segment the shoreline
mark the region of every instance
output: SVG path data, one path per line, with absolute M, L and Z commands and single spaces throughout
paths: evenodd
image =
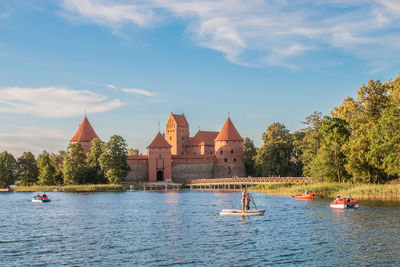
M 305 191 L 315 194 L 315 197 L 326 198 L 336 198 L 337 194 L 343 197 L 350 195 L 355 199 L 360 200 L 373 200 L 396 201 L 400 201 L 400 184 L 349 184 L 341 183 L 343 184 L 333 183 L 312 183 L 292 184 L 289 183 L 285 184 L 276 184 L 262 185 L 250 188 L 248 191 L 266 193 L 273 195 L 290 196 L 303 195 Z

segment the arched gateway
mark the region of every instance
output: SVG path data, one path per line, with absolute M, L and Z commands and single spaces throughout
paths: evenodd
M 163 177 L 163 171 L 159 170 L 158 172 L 157 170 L 157 181 L 163 181 L 164 180 Z

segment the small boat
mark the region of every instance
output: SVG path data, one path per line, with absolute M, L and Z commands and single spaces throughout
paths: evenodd
M 247 210 L 246 212 L 241 210 L 235 210 L 223 209 L 220 213 L 220 215 L 236 215 L 247 216 L 251 216 L 264 215 L 265 211 L 266 210 Z
M 50 202 L 50 200 L 47 196 L 45 197 L 39 196 L 41 197 L 33 196 L 32 201 L 33 202 L 37 203 Z
M 315 194 L 310 194 L 306 195 L 300 195 L 294 197 L 297 199 L 312 199 L 310 200 L 314 199 Z
M 337 199 L 331 203 L 330 202 L 330 207 L 333 208 L 343 209 L 348 208 L 357 208 L 359 207 L 359 203 L 357 200 L 351 199 L 350 200 L 344 199 L 340 198 L 342 199 Z

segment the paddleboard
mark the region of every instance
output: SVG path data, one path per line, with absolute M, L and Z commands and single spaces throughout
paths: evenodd
M 249 210 L 246 212 L 241 211 L 243 210 L 235 210 L 223 209 L 220 213 L 220 215 L 234 215 L 247 216 L 251 216 L 264 215 L 265 210 Z

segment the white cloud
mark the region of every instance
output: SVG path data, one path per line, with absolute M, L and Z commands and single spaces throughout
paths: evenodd
M 148 96 L 150 97 L 155 95 L 154 93 L 143 89 L 129 88 L 126 88 L 122 89 L 122 90 L 127 93 L 143 95 Z
M 29 114 L 41 117 L 52 118 L 70 117 L 80 115 L 86 110 L 90 113 L 95 113 L 107 111 L 119 107 L 123 105 L 119 99 L 110 100 L 105 96 L 93 93 L 87 90 L 80 91 L 54 87 L 38 88 L 7 87 L 7 88 L 0 89 L 0 113 L 10 113 Z
M 36 156 L 44 150 L 46 150 L 49 152 L 56 152 L 60 150 L 65 150 L 70 138 L 72 137 L 70 132 L 53 129 L 45 128 L 40 128 L 32 126 L 20 127 L 13 126 L 9 127 L 7 132 L 4 128 L 0 131 L 0 152 L 7 150 L 8 152 L 12 153 L 15 157 L 19 157 L 23 152 L 29 151 L 33 152 Z
M 321 53 L 322 50 L 334 48 L 362 58 L 375 57 L 376 51 L 389 57 L 400 49 L 392 43 L 381 41 L 389 35 L 393 39 L 389 32 L 398 32 L 400 23 L 400 2 L 396 0 L 300 0 L 288 1 L 272 0 L 268 1 L 256 0 L 219 0 L 145 0 L 141 1 L 127 0 L 64 0 L 64 8 L 71 14 L 76 14 L 93 22 L 109 27 L 114 31 L 125 24 L 132 24 L 142 27 L 152 25 L 162 20 L 169 21 L 166 17 L 178 18 L 188 25 L 186 31 L 198 45 L 222 52 L 230 62 L 245 65 L 257 65 L 264 64 L 285 66 L 294 69 L 300 61 L 300 57 L 306 53 Z
M 108 84 L 106 85 L 108 88 L 115 89 L 116 87 L 116 86 L 112 84 Z

